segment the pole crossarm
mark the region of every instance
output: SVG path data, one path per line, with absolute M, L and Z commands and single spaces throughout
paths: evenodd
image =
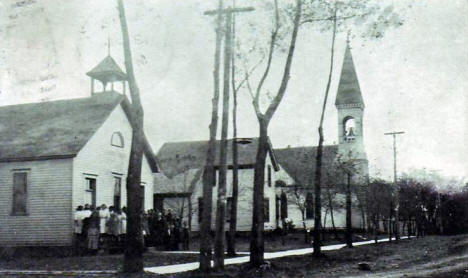
M 392 135 L 403 134 L 406 132 L 402 131 L 397 132 L 396 131 L 392 132 L 384 133 L 384 135 Z
M 220 11 L 218 10 L 212 10 L 206 11 L 205 10 L 204 15 L 216 15 L 220 13 L 223 14 L 230 14 L 244 12 L 250 12 L 256 10 L 252 7 L 244 7 L 240 8 L 227 8 Z

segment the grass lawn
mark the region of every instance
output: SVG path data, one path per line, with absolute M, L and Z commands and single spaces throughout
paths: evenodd
M 7 260 L 2 258 L 0 261 L 0 269 L 3 270 L 118 270 L 121 268 L 123 261 L 123 255 L 121 254 L 115 255 L 78 256 L 64 257 L 30 258 L 26 257 L 12 258 Z M 171 254 L 156 252 L 146 252 L 144 255 L 144 263 L 145 267 L 184 263 L 197 261 L 199 257 L 197 254 Z

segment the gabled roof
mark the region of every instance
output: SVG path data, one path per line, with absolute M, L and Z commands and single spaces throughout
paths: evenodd
M 22 161 L 67 158 L 76 156 L 97 130 L 106 120 L 117 105 L 121 104 L 125 112 L 129 118 L 129 102 L 123 95 L 113 92 L 96 94 L 92 97 L 24 104 L 5 106 L 0 106 L 0 162 Z M 150 146 L 145 138 L 145 153 L 154 173 L 157 171 L 156 161 Z
M 97 66 L 87 73 L 87 75 L 103 82 L 111 82 L 115 81 L 126 80 L 127 78 L 126 74 L 123 71 L 117 64 L 113 58 L 109 55 L 101 61 Z
M 363 108 L 364 104 L 356 72 L 352 56 L 350 49 L 349 44 L 347 44 L 339 83 L 338 90 L 335 103 L 336 106 L 347 105 L 352 105 L 359 106 Z
M 312 186 L 314 182 L 317 148 L 318 147 L 291 147 L 280 149 L 275 149 L 275 153 L 279 164 L 288 174 L 292 178 L 294 179 L 296 183 L 302 186 Z M 332 167 L 338 151 L 338 145 L 323 146 L 322 167 L 324 173 L 328 167 L 328 169 Z
M 162 171 L 167 177 L 171 178 L 190 169 L 199 169 L 205 166 L 208 141 L 185 141 L 183 142 L 167 142 L 161 147 L 157 155 L 158 160 L 158 164 Z M 253 166 L 256 161 L 256 156 L 258 145 L 258 138 L 237 138 L 238 146 L 238 163 L 239 167 L 248 166 Z M 232 139 L 228 139 L 227 162 L 228 166 L 232 166 Z M 275 155 L 271 146 L 269 143 L 270 155 L 273 166 L 277 171 L 278 167 Z M 215 167 L 219 166 L 220 146 L 220 140 L 217 139 Z

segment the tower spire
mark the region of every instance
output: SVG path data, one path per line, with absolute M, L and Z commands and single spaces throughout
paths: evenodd
M 364 108 L 364 104 L 360 89 L 359 83 L 354 64 L 351 52 L 351 48 L 349 42 L 350 33 L 348 32 L 346 47 L 343 63 L 335 104 L 337 106 L 350 105 L 358 107 Z

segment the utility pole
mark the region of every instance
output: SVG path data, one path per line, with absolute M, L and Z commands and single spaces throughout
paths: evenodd
M 254 7 L 236 8 L 232 7 L 223 10 L 217 9 L 219 10 L 206 11 L 204 15 L 225 15 L 225 28 L 224 32 L 225 37 L 224 48 L 223 93 L 223 103 L 222 120 L 221 133 L 219 177 L 216 219 L 215 250 L 214 265 L 215 269 L 224 269 L 224 243 L 225 233 L 224 226 L 226 206 L 226 187 L 227 157 L 227 136 L 228 128 L 229 106 L 230 71 L 231 70 L 232 54 L 232 16 L 236 13 L 253 11 Z
M 396 191 L 395 194 L 395 238 L 397 242 L 400 238 L 399 231 L 399 190 L 397 182 L 397 154 L 396 139 L 396 135 L 404 134 L 405 132 L 401 131 L 397 132 L 396 131 L 392 132 L 384 133 L 384 135 L 392 135 L 393 137 L 393 143 L 394 163 L 394 187 Z

